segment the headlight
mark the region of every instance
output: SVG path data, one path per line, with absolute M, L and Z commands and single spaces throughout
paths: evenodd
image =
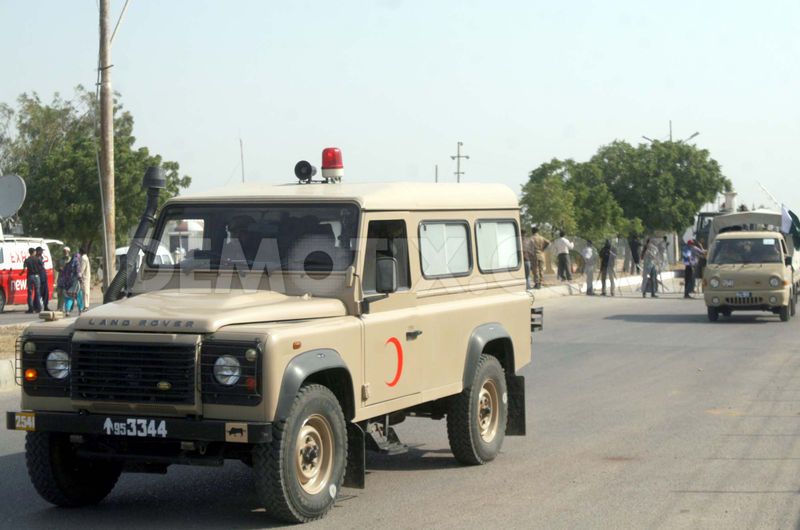
M 46 369 L 48 373 L 52 378 L 60 380 L 65 378 L 69 375 L 70 369 L 70 355 L 64 351 L 56 349 L 49 353 L 46 359 Z
M 718 288 L 720 285 L 720 280 L 717 278 L 712 278 L 709 283 L 712 288 Z
M 769 285 L 774 288 L 776 288 L 780 286 L 782 282 L 780 278 L 772 276 L 769 280 Z
M 214 365 L 213 372 L 215 380 L 220 384 L 226 386 L 231 386 L 237 383 L 241 376 L 241 367 L 239 362 L 234 356 L 228 355 L 224 355 L 216 359 Z

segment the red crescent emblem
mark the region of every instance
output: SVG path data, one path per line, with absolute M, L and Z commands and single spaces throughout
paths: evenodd
M 390 387 L 394 387 L 398 382 L 402 374 L 403 366 L 403 352 L 402 345 L 396 337 L 390 337 L 385 344 L 393 344 L 396 350 L 397 354 L 397 367 L 394 379 L 390 382 L 385 382 L 386 385 Z

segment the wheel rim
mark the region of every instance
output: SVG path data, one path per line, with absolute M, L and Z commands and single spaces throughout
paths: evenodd
M 482 386 L 478 398 L 478 403 L 477 418 L 481 437 L 484 442 L 489 443 L 495 438 L 498 429 L 500 410 L 497 387 L 493 380 L 487 379 Z
M 317 494 L 326 487 L 332 474 L 334 445 L 332 429 L 327 419 L 320 415 L 315 414 L 308 417 L 299 430 L 296 442 L 296 470 L 298 480 L 303 490 L 310 494 Z

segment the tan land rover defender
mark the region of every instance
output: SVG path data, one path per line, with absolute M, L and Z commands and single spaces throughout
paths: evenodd
M 124 471 L 164 472 L 170 464 L 221 465 L 230 458 L 252 465 L 256 499 L 272 516 L 295 523 L 321 518 L 333 505 L 341 486 L 365 487 L 365 449 L 394 453 L 406 451 L 392 426 L 411 416 L 444 419 L 454 458 L 465 464 L 483 464 L 497 457 L 505 435 L 525 435 L 525 386 L 517 371 L 531 360 L 531 329 L 540 326 L 541 313 L 534 311 L 523 273 L 517 196 L 505 186 L 474 184 L 341 184 L 340 151 L 330 148 L 323 151 L 323 181 L 314 181 L 315 168 L 303 161 L 294 169 L 301 182 L 276 187 L 254 184 L 168 200 L 155 216 L 159 188 L 164 186 L 163 172 L 154 167 L 144 176 L 149 200 L 124 266 L 106 292 L 106 303 L 72 319 L 58 318 L 29 326 L 18 340 L 18 378 L 22 387 L 21 411 L 7 413 L 8 428 L 27 431 L 26 456 L 30 478 L 41 497 L 58 506 L 78 506 L 101 502 Z M 175 260 L 156 259 L 156 248 L 168 248 Z M 146 255 L 138 271 L 138 251 Z
M 787 321 L 795 314 L 800 275 L 796 274 L 798 257 L 791 237 L 786 237 L 780 231 L 782 213 L 760 210 L 750 212 L 734 213 L 715 217 L 712 222 L 707 264 L 704 274 L 704 295 L 709 321 L 717 321 L 720 315 L 730 316 L 733 311 L 750 310 L 768 311 L 779 315 L 782 321 Z

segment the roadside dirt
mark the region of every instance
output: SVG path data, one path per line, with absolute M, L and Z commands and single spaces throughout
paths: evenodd
M 13 359 L 15 356 L 15 342 L 17 337 L 21 332 L 25 325 L 20 325 L 18 326 L 6 326 L 0 327 L 0 359 Z

